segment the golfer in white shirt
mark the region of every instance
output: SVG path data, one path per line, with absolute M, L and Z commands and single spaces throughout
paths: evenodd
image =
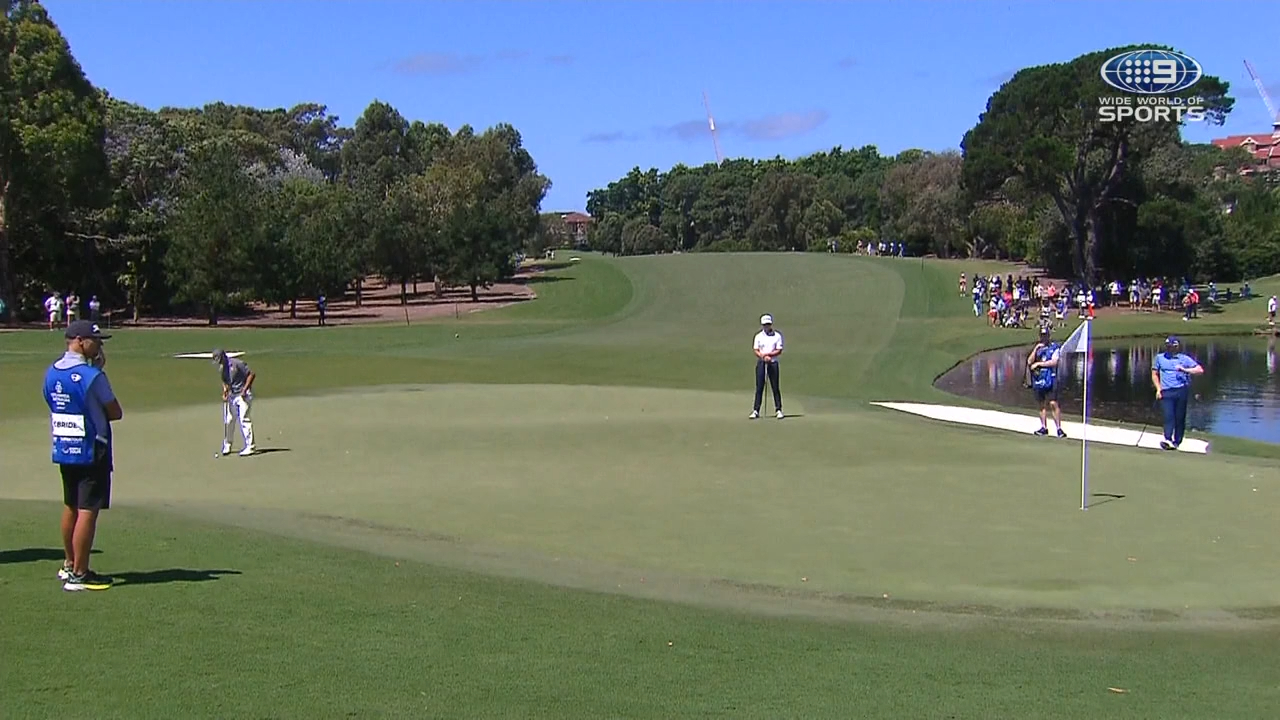
M 783 335 L 774 329 L 772 315 L 764 314 L 760 320 L 762 329 L 754 338 L 753 348 L 757 358 L 755 395 L 753 410 L 749 417 L 753 419 L 759 418 L 766 378 L 768 379 L 772 391 L 777 418 L 781 420 L 784 416 L 780 391 L 778 357 L 783 351 Z

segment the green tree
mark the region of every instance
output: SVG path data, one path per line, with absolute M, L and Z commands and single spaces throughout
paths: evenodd
M 831 240 L 838 240 L 845 222 L 844 212 L 828 199 L 818 199 L 808 207 L 801 222 L 800 233 L 809 251 L 825 251 L 829 248 Z
M 1225 222 L 1225 242 L 1238 259 L 1239 269 L 1244 279 L 1260 277 L 1280 272 L 1280 192 L 1261 182 L 1251 182 L 1240 190 L 1233 207 Z
M 541 213 L 539 220 L 539 230 L 527 240 L 523 250 L 528 256 L 536 257 L 544 253 L 546 249 L 564 247 L 569 245 L 572 240 L 572 235 L 559 213 Z
M 1127 199 L 1120 196 L 1128 173 L 1155 147 L 1175 141 L 1180 130 L 1176 122 L 1102 122 L 1098 116 L 1098 98 L 1118 94 L 1101 80 L 1100 69 L 1108 58 L 1132 48 L 1124 47 L 1086 54 L 1067 63 L 1024 68 L 991 97 L 977 125 L 963 138 L 964 182 L 971 202 L 981 201 L 1016 176 L 1030 191 L 1051 198 L 1069 234 L 1072 272 L 1092 282 L 1098 279 L 1106 216 L 1111 205 Z M 1207 121 L 1221 124 L 1233 106 L 1225 81 L 1206 75 L 1194 87 L 1175 94 L 1182 97 L 1204 96 Z
M 96 195 L 105 185 L 106 163 L 103 152 L 104 114 L 101 96 L 87 80 L 58 29 L 40 4 L 31 0 L 0 0 L 0 147 L 0 298 L 8 308 L 16 307 L 18 287 L 32 288 L 37 295 L 40 283 L 68 279 L 51 275 L 68 253 L 80 260 L 90 248 L 74 249 L 66 243 L 75 208 L 98 206 Z M 21 299 L 23 306 L 40 300 L 31 293 Z M 27 258 L 21 267 L 15 266 L 17 256 Z M 25 227 L 21 235 L 10 232 L 14 227 Z
M 814 196 L 817 182 L 813 176 L 784 167 L 766 170 L 754 184 L 747 205 L 748 212 L 754 219 L 746 232 L 746 238 L 753 250 L 802 250 L 806 244 L 801 232 L 801 223 Z
M 588 232 L 588 246 L 597 252 L 619 254 L 622 250 L 622 237 L 623 229 L 627 221 L 624 216 L 616 212 L 608 212 L 602 216 L 594 216 L 595 220 Z
M 186 141 L 179 129 L 165 117 L 140 106 L 107 97 L 105 151 L 109 161 L 112 193 L 106 214 L 110 234 L 114 237 L 121 271 L 117 279 L 136 322 L 145 307 L 153 305 L 167 310 L 170 293 L 165 281 L 163 258 L 167 247 L 166 230 L 178 197 L 180 180 L 185 164 Z
M 670 252 L 674 247 L 674 241 L 659 229 L 642 218 L 634 218 L 625 224 L 622 231 L 622 240 L 623 254 L 654 254 L 664 252 Z
M 530 237 L 538 233 L 540 204 L 550 186 L 549 180 L 539 174 L 531 156 L 523 147 L 519 133 L 509 125 L 498 125 L 481 135 L 468 138 L 455 138 L 449 150 L 439 162 L 441 173 L 456 173 L 479 181 L 460 183 L 469 193 L 455 192 L 452 197 L 472 197 L 463 210 L 449 215 L 454 218 L 447 236 L 447 258 L 440 274 L 448 283 L 470 287 L 473 300 L 478 300 L 478 288 L 491 286 L 496 281 L 513 273 L 515 255 Z
M 885 215 L 885 232 L 894 239 L 906 243 L 914 253 L 932 252 L 943 257 L 949 257 L 964 246 L 964 222 L 963 201 L 960 185 L 962 158 L 955 152 L 933 153 L 918 151 L 909 151 L 901 155 L 886 175 L 881 193 L 881 206 Z
M 359 220 L 351 229 L 357 253 L 357 307 L 363 303 L 363 277 L 375 271 L 412 279 L 412 273 L 396 265 L 409 253 L 402 245 L 406 239 L 398 226 L 397 214 L 388 212 L 387 199 L 393 185 L 411 172 L 420 155 L 420 148 L 408 142 L 410 123 L 394 108 L 385 102 L 373 101 L 356 122 L 350 138 L 341 147 L 341 180 L 352 189 L 360 212 Z
M 217 324 L 220 313 L 236 305 L 256 281 L 253 252 L 260 247 L 265 208 L 260 184 L 250 177 L 230 140 L 204 145 L 193 155 L 188 173 L 183 178 L 181 196 L 172 220 L 172 242 L 165 259 L 169 280 L 179 300 L 195 303 L 206 311 L 211 326 Z

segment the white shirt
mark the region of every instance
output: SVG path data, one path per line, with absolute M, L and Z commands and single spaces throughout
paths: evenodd
M 772 334 L 766 334 L 763 330 L 756 334 L 754 339 L 753 348 L 764 353 L 770 353 L 783 350 L 783 337 L 781 333 L 775 329 Z M 778 358 L 774 358 L 775 363 Z
M 1268 304 L 1268 312 L 1276 312 L 1278 303 L 1277 298 L 1273 296 L 1269 299 Z

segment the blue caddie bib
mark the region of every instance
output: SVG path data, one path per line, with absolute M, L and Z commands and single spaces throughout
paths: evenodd
M 1056 383 L 1056 367 L 1050 367 L 1048 368 L 1039 368 L 1033 371 L 1033 375 L 1032 384 L 1034 389 L 1041 390 L 1048 390 L 1053 388 Z M 1044 362 L 1050 360 L 1058 348 L 1058 343 L 1052 343 L 1038 351 L 1036 357 L 1036 362 Z
M 91 384 L 101 372 L 89 364 L 63 369 L 51 367 L 46 375 L 44 393 L 51 415 L 52 462 L 61 465 L 89 465 L 95 462 L 96 441 L 99 433 L 89 407 L 88 391 Z

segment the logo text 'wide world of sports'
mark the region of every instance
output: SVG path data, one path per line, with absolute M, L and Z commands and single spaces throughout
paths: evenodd
M 1169 94 L 1190 88 L 1200 80 L 1204 70 L 1198 61 L 1184 54 L 1167 50 L 1145 49 L 1119 54 L 1106 61 L 1101 68 L 1101 77 L 1108 85 L 1125 92 L 1147 95 Z

